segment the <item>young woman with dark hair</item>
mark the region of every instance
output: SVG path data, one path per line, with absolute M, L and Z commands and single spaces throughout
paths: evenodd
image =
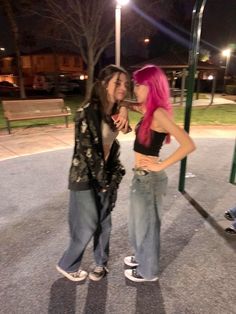
M 69 207 L 69 215 L 70 243 L 69 247 L 60 260 L 57 266 L 57 270 L 67 278 L 72 281 L 83 281 L 88 275 L 87 271 L 80 269 L 81 260 L 87 245 L 93 236 L 94 242 L 94 255 L 96 266 L 94 270 L 89 273 L 89 279 L 97 281 L 104 277 L 108 271 L 107 266 L 109 254 L 109 243 L 111 227 L 111 212 L 115 205 L 119 183 L 124 175 L 125 171 L 119 159 L 119 144 L 116 138 L 120 130 L 127 131 L 128 125 L 128 121 L 120 116 L 120 122 L 115 126 L 111 116 L 118 112 L 118 108 L 119 102 L 125 98 L 129 84 L 127 72 L 123 68 L 113 65 L 109 65 L 100 72 L 98 79 L 94 85 L 90 101 L 85 104 L 77 111 L 75 119 L 75 143 L 69 177 L 70 200 Z
M 186 132 L 174 123 L 172 116 L 172 109 L 169 101 L 170 97 L 168 81 L 163 71 L 155 65 L 148 65 L 133 73 L 134 83 L 134 92 L 137 99 L 137 104 L 132 104 L 126 102 L 122 104 L 132 110 L 141 112 L 143 116 L 138 124 L 136 128 L 136 136 L 134 144 L 135 158 L 134 176 L 132 180 L 130 195 L 129 228 L 129 233 L 130 241 L 135 253 L 134 256 L 127 256 L 123 261 L 129 266 L 133 266 L 136 268 L 125 270 L 125 276 L 129 279 L 136 282 L 153 281 L 158 279 L 160 247 L 160 229 L 161 223 L 160 214 L 163 196 L 166 192 L 167 183 L 166 168 L 179 161 L 194 150 L 195 146 L 192 140 Z M 170 142 L 170 136 L 173 136 L 179 144 L 179 147 L 164 160 L 160 159 L 159 154 L 162 144 Z

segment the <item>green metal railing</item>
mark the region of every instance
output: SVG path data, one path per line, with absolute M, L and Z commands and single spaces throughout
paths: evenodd
M 189 60 L 188 62 L 189 66 L 187 84 L 187 97 L 186 101 L 185 114 L 184 129 L 189 133 L 190 122 L 191 118 L 192 103 L 194 90 L 195 78 L 196 68 L 198 60 L 201 31 L 202 20 L 204 8 L 207 0 L 197 0 L 194 7 L 192 14 L 191 38 L 191 42 L 189 52 Z M 180 169 L 179 184 L 179 191 L 182 192 L 184 191 L 185 183 L 185 178 L 187 162 L 187 157 L 181 161 Z
M 235 141 L 234 152 L 233 154 L 232 165 L 231 169 L 230 178 L 229 182 L 236 185 L 236 138 Z

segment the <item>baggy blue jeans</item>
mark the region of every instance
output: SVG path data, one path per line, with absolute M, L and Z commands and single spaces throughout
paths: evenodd
M 86 190 L 84 191 L 70 191 L 69 216 L 69 225 L 71 241 L 69 247 L 65 252 L 58 264 L 62 269 L 68 272 L 74 272 L 79 269 L 84 252 L 91 238 L 94 237 L 94 257 L 97 266 L 106 266 L 108 261 L 109 253 L 109 244 L 111 228 L 111 213 L 109 210 L 109 200 L 107 192 L 100 192 L 97 196 L 93 190 Z
M 135 251 L 135 258 L 138 263 L 137 271 L 140 275 L 149 280 L 157 277 L 159 269 L 160 243 L 161 209 L 163 196 L 166 192 L 168 179 L 164 170 L 159 172 L 150 172 L 145 175 L 139 175 L 135 172 L 132 181 L 130 195 L 129 227 L 129 236 L 131 245 Z

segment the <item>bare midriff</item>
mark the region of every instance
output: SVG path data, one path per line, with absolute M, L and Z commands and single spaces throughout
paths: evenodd
M 106 161 L 108 159 L 110 151 L 110 149 L 112 145 L 113 144 L 103 144 L 104 158 Z
M 150 160 L 150 166 L 151 164 L 155 164 L 159 162 L 160 162 L 160 157 L 154 156 L 144 155 L 140 153 L 135 152 L 135 168 L 141 168 L 142 170 L 142 162 L 143 160 L 147 161 L 148 159 L 148 163 Z

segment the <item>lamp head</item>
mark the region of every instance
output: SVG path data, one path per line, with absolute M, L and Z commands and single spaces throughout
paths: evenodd
M 129 0 L 116 0 L 117 4 L 121 6 L 127 5 L 129 2 Z
M 231 49 L 226 49 L 222 51 L 222 55 L 226 57 L 230 57 L 231 53 Z

